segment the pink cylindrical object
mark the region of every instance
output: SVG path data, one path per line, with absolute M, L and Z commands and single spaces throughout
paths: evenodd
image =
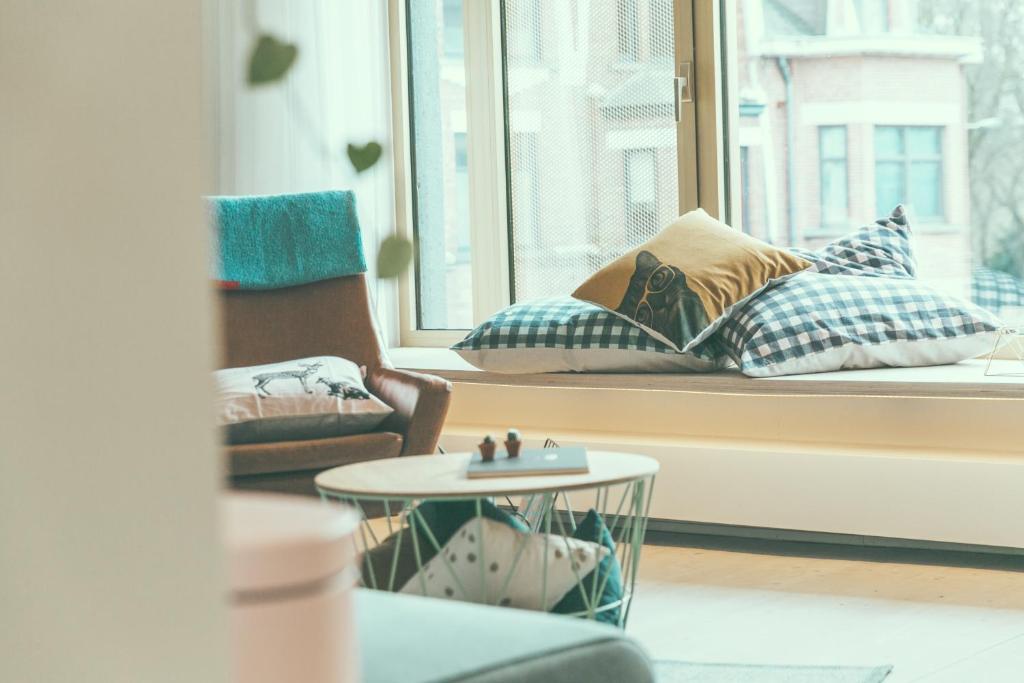
M 288 680 L 310 683 L 354 683 L 360 679 L 351 591 L 358 577 L 353 536 L 359 525 L 359 516 L 351 509 L 298 497 L 267 494 L 231 494 L 225 498 L 223 514 L 230 592 L 234 679 L 238 683 L 277 683 Z

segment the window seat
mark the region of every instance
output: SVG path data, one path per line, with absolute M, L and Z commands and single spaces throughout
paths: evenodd
M 853 371 L 755 380 L 730 370 L 711 374 L 567 374 L 508 375 L 478 371 L 450 350 L 434 348 L 393 348 L 391 358 L 399 367 L 434 372 L 456 384 L 441 442 L 448 451 L 472 451 L 484 433 L 498 434 L 515 425 L 532 444 L 550 436 L 561 443 L 647 454 L 662 464 L 650 512 L 653 519 L 1023 548 L 1024 535 L 1018 520 L 1024 512 L 1020 491 L 1024 475 L 1021 410 L 1024 405 L 1024 377 L 984 376 L 986 361 L 974 360 L 951 366 Z M 1014 361 L 995 361 L 997 372 L 1014 372 Z
M 1010 360 L 995 360 L 992 364 L 992 375 L 985 376 L 987 361 L 978 359 L 942 366 L 841 371 L 770 378 L 748 378 L 733 368 L 714 373 L 628 374 L 582 373 L 509 374 L 482 371 L 469 364 L 449 348 L 392 348 L 389 355 L 397 367 L 436 374 L 453 382 L 520 386 L 610 389 L 630 389 L 771 396 L 805 396 L 826 395 L 940 398 L 1024 398 L 1024 363 Z

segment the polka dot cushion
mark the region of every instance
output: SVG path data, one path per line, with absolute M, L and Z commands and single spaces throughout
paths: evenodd
M 400 592 L 450 599 L 535 610 L 550 610 L 579 581 L 591 573 L 609 551 L 597 543 L 551 535 L 523 532 L 487 518 L 474 518 L 463 525 L 437 555 L 406 583 Z M 547 569 L 546 583 L 544 579 L 545 565 Z

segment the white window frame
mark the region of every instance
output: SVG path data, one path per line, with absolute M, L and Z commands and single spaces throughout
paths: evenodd
M 501 0 L 471 0 L 463 4 L 465 30 L 467 145 L 470 186 L 470 241 L 473 288 L 473 325 L 479 324 L 511 302 L 509 237 L 501 21 Z M 720 25 L 720 16 L 729 21 L 735 12 L 724 12 L 722 5 L 736 0 L 674 0 L 675 75 L 686 75 L 685 63 L 691 64 L 693 100 L 680 103 L 677 131 L 677 147 L 680 213 L 700 207 L 717 217 L 740 214 L 727 207 L 723 167 L 726 126 L 720 71 L 724 35 L 735 36 L 734 31 Z M 406 0 L 388 0 L 395 191 L 396 234 L 411 240 L 414 235 L 409 90 L 406 18 Z M 466 330 L 422 330 L 417 327 L 416 289 L 418 278 L 415 262 L 399 279 L 399 345 L 405 347 L 445 347 L 464 337 Z M 738 164 L 727 170 L 734 175 L 732 186 L 738 188 Z

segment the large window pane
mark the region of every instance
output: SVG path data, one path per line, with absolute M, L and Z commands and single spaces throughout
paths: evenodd
M 505 0 L 503 22 L 507 49 L 524 44 L 552 45 L 539 64 L 508 59 L 506 76 L 509 183 L 511 190 L 513 296 L 515 300 L 568 294 L 600 266 L 648 238 L 679 213 L 675 123 L 672 98 L 673 65 L 664 55 L 673 37 L 672 3 L 642 0 L 593 0 L 587 3 L 537 2 L 530 0 Z
M 943 221 L 944 217 L 941 201 L 942 187 L 942 163 L 941 140 L 943 128 L 932 126 L 876 126 L 875 133 L 876 212 L 881 216 L 887 214 L 896 204 L 903 203 L 918 221 Z
M 414 214 L 417 249 L 417 326 L 422 329 L 456 329 L 472 327 L 472 288 L 469 246 L 468 186 L 465 79 L 462 0 L 412 0 L 408 4 L 409 57 L 415 203 Z
M 905 200 L 906 192 L 904 188 L 905 176 L 903 162 L 876 162 L 875 168 L 876 198 L 875 215 L 881 217 Z
M 640 52 L 639 33 L 638 0 L 614 0 L 616 7 L 617 33 L 616 34 L 620 60 L 631 62 L 638 61 Z M 539 26 L 539 21 L 533 30 L 537 30 Z M 509 13 L 514 16 L 515 11 Z
M 822 224 L 827 226 L 847 223 L 848 219 L 848 194 L 847 139 L 845 126 L 825 126 L 820 129 L 820 172 Z
M 914 229 L 919 278 L 936 287 L 1003 311 L 1024 303 L 1024 205 L 1024 100 L 1017 95 L 1024 90 L 1024 4 L 1017 0 L 852 0 L 738 0 L 722 3 L 723 12 L 736 12 L 736 43 L 726 60 L 737 88 L 726 96 L 738 114 L 738 124 L 729 131 L 730 149 L 740 167 L 741 188 L 730 188 L 742 215 L 732 220 L 756 236 L 778 243 L 815 248 L 842 233 L 886 214 L 899 202 L 907 205 Z M 848 217 L 840 221 L 831 205 L 842 202 L 840 167 L 836 152 L 839 129 L 846 130 Z
M 942 216 L 941 193 L 941 165 L 936 162 L 912 162 L 908 173 L 910 186 L 908 193 L 914 211 L 922 218 L 936 218 Z

